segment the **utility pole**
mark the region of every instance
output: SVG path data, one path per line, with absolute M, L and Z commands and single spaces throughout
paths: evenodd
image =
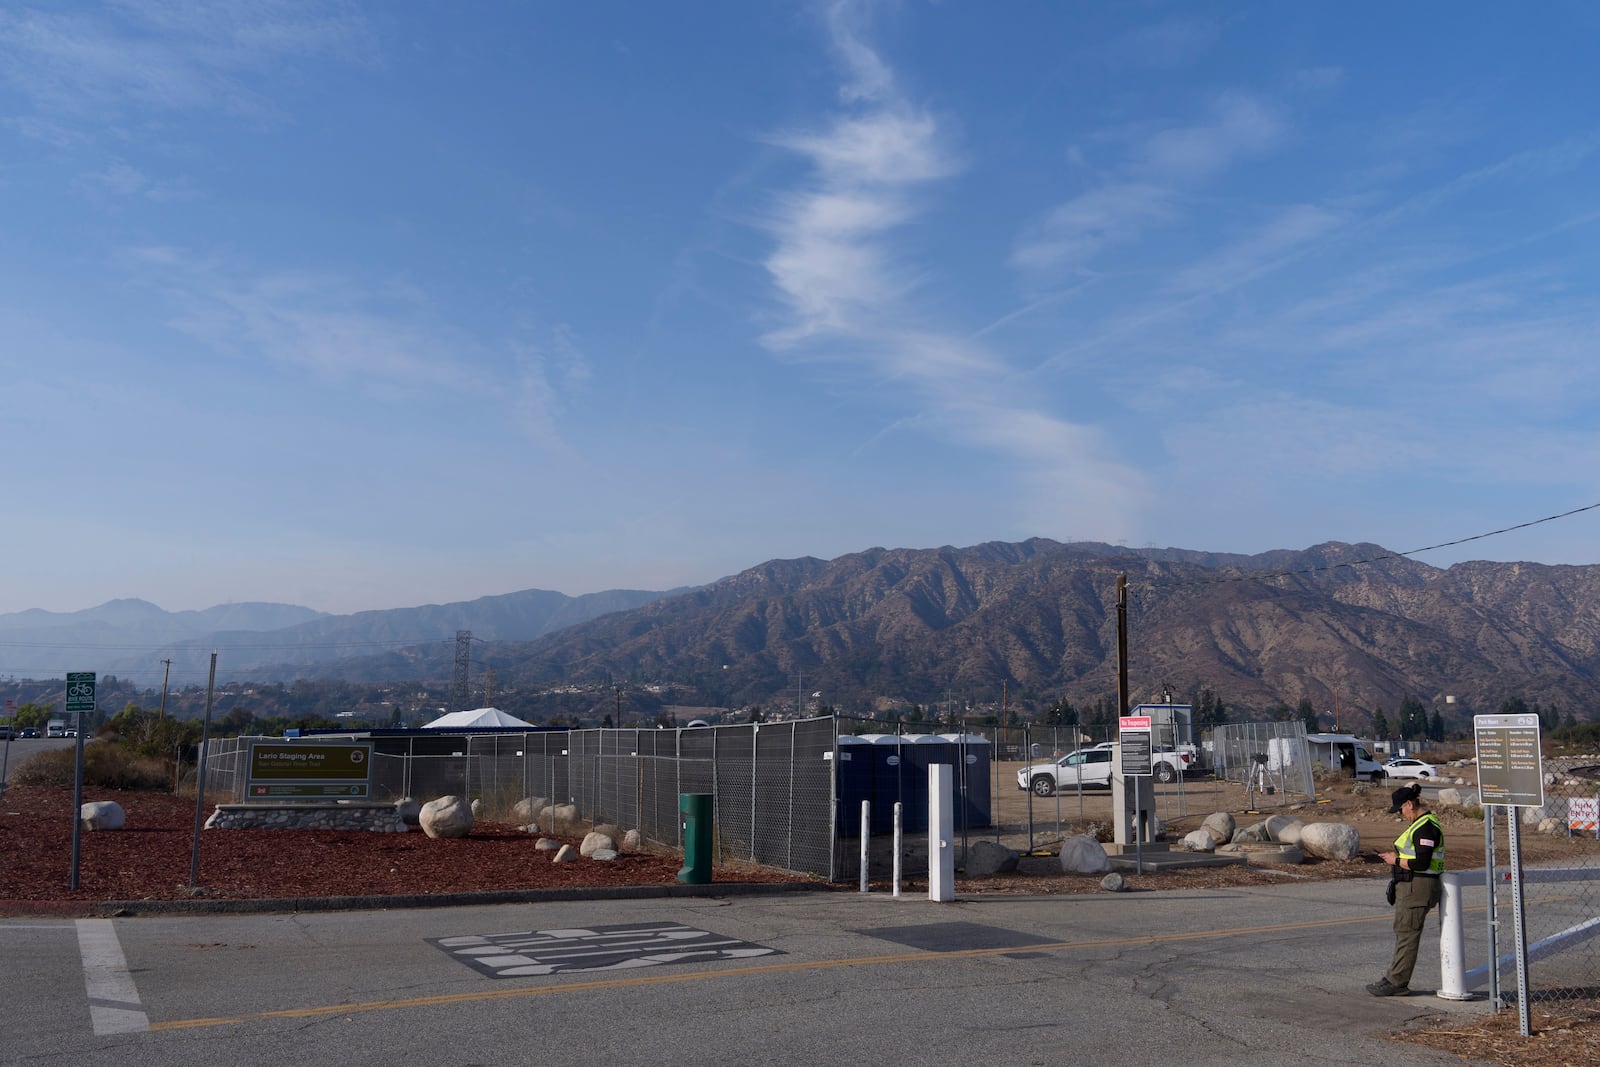
M 168 680 L 170 673 L 171 658 L 160 660 L 164 665 L 164 670 L 163 687 L 160 708 L 158 714 L 158 720 L 164 719 L 164 710 L 168 689 Z
M 1117 638 L 1118 660 L 1118 716 L 1126 716 L 1129 710 L 1128 695 L 1127 606 L 1127 577 L 1125 573 L 1119 573 L 1117 581 Z

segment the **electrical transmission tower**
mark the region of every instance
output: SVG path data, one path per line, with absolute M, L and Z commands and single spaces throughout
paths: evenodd
M 450 711 L 469 711 L 469 682 L 471 630 L 457 630 L 456 635 L 456 647 L 453 684 L 451 692 Z

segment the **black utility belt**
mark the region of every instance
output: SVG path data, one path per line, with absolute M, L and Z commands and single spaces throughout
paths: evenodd
M 1398 882 L 1406 882 L 1418 878 L 1432 878 L 1436 879 L 1440 877 L 1440 872 L 1416 871 L 1396 866 L 1393 869 L 1393 879 Z

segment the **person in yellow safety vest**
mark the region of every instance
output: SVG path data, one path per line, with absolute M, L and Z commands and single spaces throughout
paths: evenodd
M 1395 909 L 1393 924 L 1395 936 L 1394 954 L 1389 970 L 1380 980 L 1364 987 L 1373 996 L 1408 996 L 1410 979 L 1415 965 L 1428 912 L 1439 904 L 1442 894 L 1441 876 L 1445 869 L 1444 835 L 1439 819 L 1428 808 L 1421 795 L 1421 784 L 1393 791 L 1389 813 L 1399 813 L 1410 825 L 1396 840 L 1394 850 L 1380 853 L 1380 857 L 1392 867 L 1388 899 Z

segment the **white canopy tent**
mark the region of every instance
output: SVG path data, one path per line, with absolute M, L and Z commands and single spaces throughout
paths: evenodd
M 423 729 L 464 728 L 532 728 L 536 725 L 494 708 L 486 707 L 467 711 L 450 712 L 431 722 L 424 725 Z

